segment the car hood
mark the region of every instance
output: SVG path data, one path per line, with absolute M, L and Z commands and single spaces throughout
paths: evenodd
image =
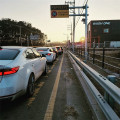
M 9 64 L 14 60 L 0 60 L 0 66 L 4 66 Z

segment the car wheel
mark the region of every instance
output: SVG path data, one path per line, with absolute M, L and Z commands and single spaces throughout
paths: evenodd
M 46 75 L 47 73 L 47 64 L 46 62 L 44 73 L 43 71 L 43 75 Z
M 27 96 L 30 97 L 34 94 L 35 88 L 35 79 L 33 74 L 31 74 L 29 80 L 27 88 Z

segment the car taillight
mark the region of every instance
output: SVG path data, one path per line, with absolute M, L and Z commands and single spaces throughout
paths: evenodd
M 50 56 L 52 54 L 48 53 L 46 55 Z
M 19 66 L 12 68 L 7 68 L 0 70 L 0 76 L 5 75 L 14 74 L 15 73 L 19 70 Z
M 59 50 L 61 50 L 60 48 Z
M 2 72 L 0 70 L 0 76 L 2 76 Z

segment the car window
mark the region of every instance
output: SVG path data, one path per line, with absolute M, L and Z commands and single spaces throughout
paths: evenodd
M 53 51 L 57 51 L 55 50 L 57 49 L 53 48 L 52 47 Z
M 14 60 L 16 58 L 20 51 L 16 49 L 1 49 L 0 52 L 0 60 Z
M 38 52 L 39 51 L 46 51 L 50 48 L 36 48 Z
M 27 49 L 25 52 L 25 57 L 29 59 L 31 59 L 35 58 L 35 56 L 32 50 L 31 49 Z
M 50 52 L 53 52 L 53 49 L 49 49 Z
M 40 57 L 41 56 L 37 51 L 37 50 L 33 48 L 34 49 L 32 49 L 35 55 L 35 57 Z

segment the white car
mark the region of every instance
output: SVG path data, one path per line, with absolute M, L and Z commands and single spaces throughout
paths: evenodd
M 3 99 L 8 99 L 13 100 L 17 97 L 22 95 L 26 93 L 28 96 L 32 96 L 34 92 L 35 86 L 35 82 L 44 72 L 44 75 L 47 71 L 46 67 L 46 58 L 41 56 L 36 50 L 35 48 L 29 47 L 15 47 L 4 46 L 0 47 L 0 100 Z
M 38 47 L 36 48 L 39 53 L 45 55 L 48 63 L 53 63 L 53 62 L 56 58 L 56 54 L 51 47 Z

